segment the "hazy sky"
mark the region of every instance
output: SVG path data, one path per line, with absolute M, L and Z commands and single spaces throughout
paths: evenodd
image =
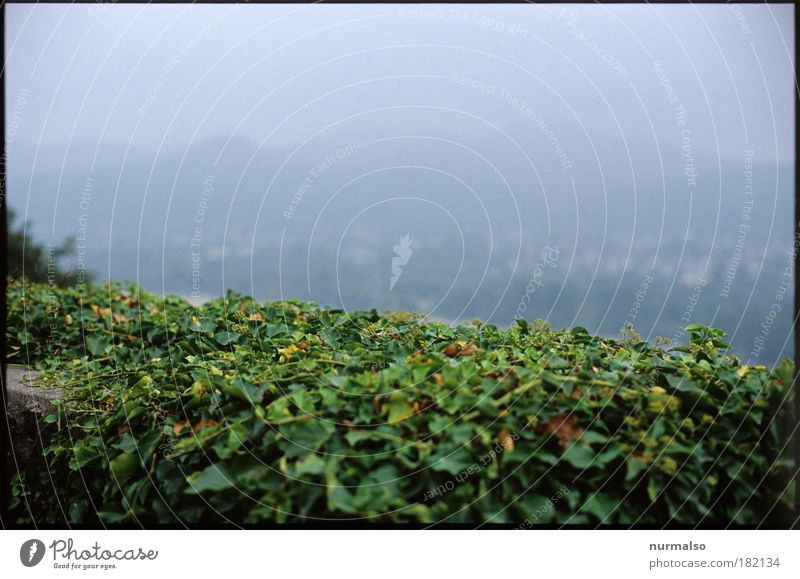
M 18 140 L 34 147 L 74 141 L 104 141 L 146 149 L 159 146 L 178 151 L 191 140 L 236 134 L 276 147 L 295 146 L 333 122 L 349 131 L 377 134 L 401 130 L 407 120 L 392 113 L 392 106 L 447 107 L 473 114 L 504 128 L 519 126 L 522 102 L 558 132 L 558 142 L 571 148 L 586 147 L 587 135 L 681 142 L 663 80 L 671 85 L 691 127 L 694 150 L 740 158 L 745 145 L 758 151 L 758 159 L 793 159 L 793 7 L 789 5 L 697 6 L 469 6 L 197 6 L 8 4 L 6 40 L 9 108 L 20 94 L 26 99 Z M 441 114 L 442 132 L 463 137 L 478 129 L 481 121 L 464 117 L 457 131 L 448 115 Z

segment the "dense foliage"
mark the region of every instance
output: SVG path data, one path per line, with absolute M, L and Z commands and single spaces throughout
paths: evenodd
M 232 293 L 197 308 L 176 297 L 159 298 L 131 285 L 52 289 L 45 285 L 10 282 L 8 332 L 10 363 L 33 365 L 44 372 L 44 385 L 64 387 L 66 400 L 47 420 L 55 432 L 46 453 L 50 469 L 40 480 L 17 481 L 14 506 L 22 521 L 85 523 L 167 524 L 298 522 L 323 519 L 415 523 L 503 523 L 526 527 L 537 523 L 630 524 L 756 523 L 786 511 L 791 495 L 786 420 L 791 404 L 792 365 L 787 359 L 773 371 L 762 366 L 748 367 L 724 353 L 723 332 L 694 324 L 688 347 L 653 346 L 629 331 L 616 340 L 592 336 L 583 327 L 561 332 L 520 320 L 508 331 L 478 322 L 452 327 L 405 313 L 345 312 L 298 301 L 258 302 Z

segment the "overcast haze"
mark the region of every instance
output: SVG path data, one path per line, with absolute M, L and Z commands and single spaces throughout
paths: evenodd
M 766 338 L 766 351 L 753 350 L 791 257 L 794 205 L 794 54 L 793 5 L 552 6 L 392 5 L 361 6 L 11 5 L 6 7 L 8 193 L 10 205 L 31 224 L 30 235 L 43 242 L 74 238 L 83 222 L 88 266 L 100 276 L 137 280 L 149 290 L 205 299 L 231 287 L 263 299 L 300 298 L 344 308 L 410 308 L 450 322 L 477 316 L 504 326 L 516 316 L 548 319 L 556 326 L 586 325 L 592 332 L 611 334 L 630 320 L 644 337 L 680 337 L 686 321 L 716 324 L 732 334 L 735 353 L 766 364 L 787 353 L 792 306 L 786 303 Z

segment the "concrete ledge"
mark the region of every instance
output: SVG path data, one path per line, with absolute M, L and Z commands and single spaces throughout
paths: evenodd
M 49 443 L 49 434 L 52 426 L 43 422 L 43 418 L 55 410 L 54 403 L 62 398 L 62 390 L 58 388 L 45 388 L 35 385 L 40 372 L 17 366 L 6 366 L 6 376 L 7 416 L 10 436 L 12 468 L 17 469 L 25 473 L 44 467 L 43 450 Z
M 46 415 L 53 411 L 53 403 L 61 399 L 62 391 L 58 388 L 44 388 L 36 385 L 36 380 L 41 375 L 38 371 L 16 366 L 6 366 L 6 389 L 8 401 L 9 413 L 16 412 L 30 412 Z

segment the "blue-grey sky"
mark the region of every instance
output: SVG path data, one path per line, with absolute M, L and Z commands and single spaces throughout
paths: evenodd
M 680 339 L 680 327 L 699 321 L 724 327 L 740 356 L 774 360 L 788 345 L 791 307 L 770 319 L 791 253 L 794 209 L 794 7 L 789 5 L 326 5 L 8 5 L 6 21 L 8 200 L 38 240 L 78 239 L 86 265 L 100 277 L 132 278 L 153 291 L 174 292 L 200 300 L 232 288 L 264 298 L 295 297 L 343 307 L 410 308 L 450 321 L 478 316 L 505 325 L 518 315 L 610 334 L 629 321 L 650 340 L 654 334 Z M 754 347 L 766 321 L 774 324 L 765 354 Z M 397 275 L 398 250 L 409 258 Z
M 792 159 L 793 7 L 788 5 L 698 6 L 388 6 L 197 6 L 9 5 L 7 11 L 8 103 L 22 91 L 28 91 L 23 142 L 34 146 L 101 138 L 111 142 L 145 148 L 161 145 L 178 150 L 191 140 L 234 133 L 279 147 L 295 145 L 327 124 L 358 112 L 395 105 L 449 106 L 486 117 L 505 128 L 519 123 L 519 110 L 499 100 L 486 105 L 486 92 L 453 82 L 456 74 L 505 89 L 516 99 L 536 102 L 536 112 L 563 133 L 562 143 L 588 134 L 651 139 L 652 131 L 665 142 L 676 140 L 674 123 L 653 61 L 660 61 L 690 119 L 696 150 L 738 158 L 746 141 L 764 158 Z M 390 112 L 362 121 L 391 131 L 399 128 Z M 474 124 L 465 123 L 460 132 L 469 134 Z M 456 126 L 441 129 L 457 136 Z

